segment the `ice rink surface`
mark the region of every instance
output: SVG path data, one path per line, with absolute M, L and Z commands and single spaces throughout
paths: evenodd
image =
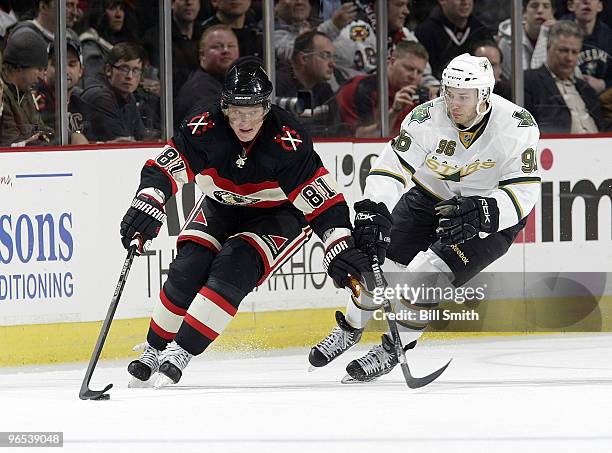
M 399 367 L 376 383 L 352 385 L 339 384 L 347 362 L 367 350 L 366 345 L 352 350 L 326 368 L 307 373 L 306 349 L 253 357 L 212 354 L 192 360 L 179 384 L 163 390 L 128 389 L 127 361 L 98 364 L 90 387 L 97 390 L 112 382 L 110 401 L 80 401 L 77 394 L 87 364 L 56 367 L 0 370 L 0 431 L 64 431 L 64 451 L 88 453 L 105 452 L 194 452 L 375 453 L 400 452 L 413 453 L 438 452 L 612 452 L 612 334 L 567 334 L 491 338 L 472 340 L 424 342 L 407 355 L 414 375 L 420 376 L 433 371 L 452 357 L 454 361 L 438 381 L 420 390 L 407 389 Z M 4 449 L 0 451 L 35 451 L 27 448 Z

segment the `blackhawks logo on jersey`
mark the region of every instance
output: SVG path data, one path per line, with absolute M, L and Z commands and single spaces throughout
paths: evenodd
M 302 142 L 301 136 L 295 130 L 290 128 L 287 126 L 282 126 L 282 134 L 277 134 L 273 139 L 282 146 L 284 150 L 289 151 L 296 151 Z
M 534 126 L 536 125 L 535 121 L 531 115 L 527 110 L 523 109 L 524 110 L 513 112 L 512 117 L 519 120 L 518 127 L 527 127 Z
M 422 123 L 431 118 L 430 109 L 433 105 L 431 101 L 426 103 L 419 105 L 413 109 L 410 115 L 409 124 L 414 121 L 418 123 Z
M 260 200 L 258 199 L 241 195 L 231 192 L 223 190 L 217 190 L 213 192 L 213 194 L 215 199 L 220 202 L 227 205 L 233 205 L 244 206 L 256 203 Z
M 187 124 L 191 131 L 192 135 L 200 136 L 209 129 L 211 129 L 215 125 L 210 116 L 210 112 L 205 112 L 191 118 Z

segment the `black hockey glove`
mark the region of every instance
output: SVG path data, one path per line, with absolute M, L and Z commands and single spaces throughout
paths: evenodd
M 436 232 L 442 244 L 447 245 L 459 244 L 476 236 L 479 232 L 483 232 L 491 234 L 497 231 L 499 223 L 499 212 L 496 200 L 493 198 L 474 196 L 468 197 L 454 197 L 439 203 L 435 207 L 436 213 L 439 217 L 439 226 Z
M 128 250 L 133 239 L 138 235 L 141 239 L 139 245 L 138 252 L 142 253 L 145 243 L 153 239 L 157 236 L 166 217 L 163 206 L 158 201 L 147 195 L 142 194 L 134 198 L 129 209 L 123 218 L 120 228 L 121 241 L 124 247 Z
M 381 202 L 377 203 L 367 199 L 355 203 L 354 207 L 356 212 L 353 236 L 355 239 L 356 246 L 367 254 L 376 253 L 380 266 L 384 263 L 386 252 L 390 243 L 390 233 L 392 225 L 392 217 L 385 204 Z
M 346 236 L 335 241 L 326 250 L 323 261 L 323 266 L 336 285 L 341 288 L 347 287 L 352 288 L 351 277 L 355 278 L 365 285 L 366 289 L 372 291 L 375 287 L 371 264 L 367 255 L 355 246 L 355 240 L 350 236 Z

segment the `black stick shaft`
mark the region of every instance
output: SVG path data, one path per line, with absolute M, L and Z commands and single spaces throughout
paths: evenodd
M 124 262 L 118 282 L 105 319 L 102 326 L 85 375 L 80 389 L 79 396 L 82 399 L 93 399 L 100 396 L 113 386 L 111 384 L 101 391 L 89 390 L 89 384 L 103 348 L 107 336 L 122 293 L 133 261 L 136 254 L 137 245 L 130 245 L 127 256 Z

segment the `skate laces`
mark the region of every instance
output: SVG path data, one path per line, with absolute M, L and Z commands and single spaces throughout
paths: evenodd
M 391 365 L 391 361 L 394 356 L 386 351 L 382 345 L 375 345 L 366 355 L 356 360 L 357 361 L 366 374 L 370 375 L 389 367 Z
M 152 370 L 152 374 L 158 370 L 160 364 L 159 359 L 160 352 L 156 349 L 152 347 L 147 343 L 142 343 L 133 347 L 133 351 L 137 351 L 141 350 L 143 351 L 141 355 L 138 360 L 147 366 Z
M 317 347 L 328 359 L 333 357 L 336 353 L 343 350 L 346 346 L 347 341 L 346 340 L 350 333 L 346 332 L 339 327 L 334 327 L 329 335 L 318 344 Z
M 173 364 L 178 367 L 182 371 L 186 367 L 190 360 L 193 356 L 185 350 L 179 345 L 174 341 L 170 342 L 166 348 L 161 354 L 160 360 L 162 363 L 167 361 Z

